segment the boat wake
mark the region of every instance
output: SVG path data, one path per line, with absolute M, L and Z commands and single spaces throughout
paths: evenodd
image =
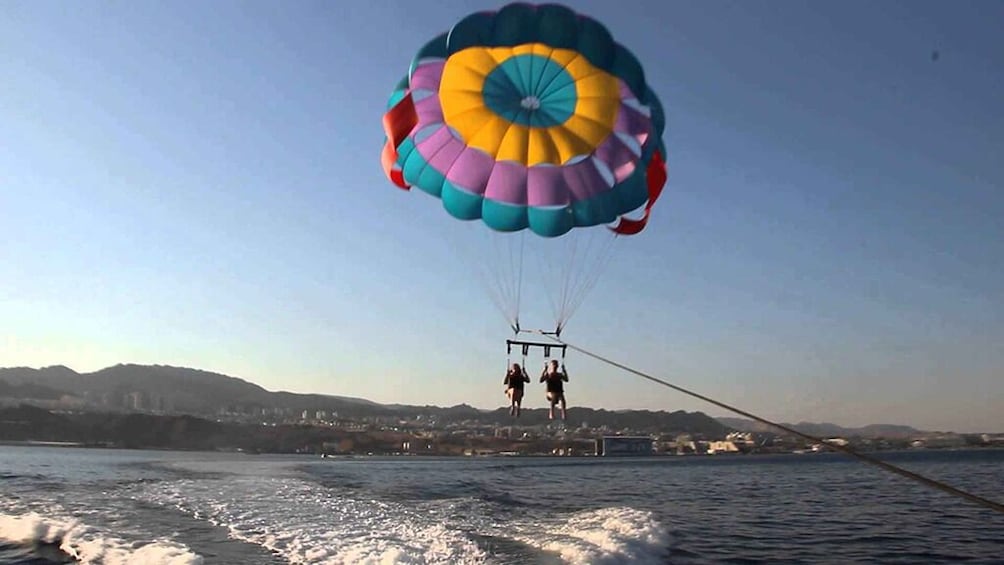
M 612 565 L 632 563 L 665 563 L 669 555 L 670 536 L 668 530 L 656 520 L 652 513 L 627 507 L 610 507 L 579 512 L 566 517 L 562 521 L 550 524 L 529 524 L 529 528 L 514 537 L 527 545 L 538 548 L 544 552 L 557 554 L 565 563 Z
M 190 516 L 226 528 L 234 539 L 262 546 L 291 564 L 380 563 L 493 563 L 515 559 L 583 564 L 662 563 L 667 559 L 668 531 L 648 512 L 622 507 L 597 509 L 570 514 L 544 513 L 535 517 L 525 513 L 513 513 L 509 507 L 473 498 L 424 501 L 379 500 L 360 498 L 307 481 L 285 477 L 259 478 L 234 476 L 225 481 L 185 480 L 143 485 L 132 495 L 141 501 L 174 508 Z M 531 554 L 505 555 L 498 553 L 498 547 L 522 547 Z
M 90 526 L 76 518 L 44 516 L 36 512 L 13 514 L 0 513 L 0 541 L 13 545 L 54 547 L 71 559 L 81 562 L 108 565 L 124 565 L 138 563 L 172 565 L 201 565 L 204 559 L 181 544 L 166 540 L 128 540 L 101 529 Z
M 434 516 L 403 504 L 369 500 L 359 500 L 333 495 L 309 482 L 281 478 L 264 480 L 233 476 L 228 482 L 182 481 L 149 485 L 134 495 L 141 500 L 178 509 L 188 515 L 228 529 L 232 538 L 264 547 L 292 564 L 358 563 L 484 563 L 489 555 L 463 532 L 441 522 Z

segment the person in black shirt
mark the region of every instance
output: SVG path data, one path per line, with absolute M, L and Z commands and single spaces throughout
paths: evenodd
M 510 414 L 515 417 L 519 417 L 522 398 L 524 394 L 524 383 L 531 381 L 525 370 L 518 363 L 514 363 L 507 372 L 503 383 L 507 385 L 506 393 L 509 398 L 511 403 L 510 410 Z
M 555 358 L 545 364 L 545 368 L 540 378 L 540 382 L 546 383 L 546 397 L 550 404 L 549 419 L 553 419 L 555 405 L 560 402 L 561 408 L 561 419 L 564 420 L 566 416 L 566 401 L 563 388 L 563 382 L 568 382 L 569 379 L 564 366 L 562 364 L 560 372 L 558 362 Z

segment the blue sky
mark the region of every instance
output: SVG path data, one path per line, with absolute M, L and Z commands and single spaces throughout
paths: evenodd
M 484 234 L 450 218 L 430 196 L 393 188 L 379 168 L 384 103 L 418 47 L 471 11 L 501 6 L 490 2 L 176 2 L 159 3 L 7 2 L 0 7 L 0 312 L 0 366 L 64 364 L 83 372 L 122 362 L 193 366 L 246 378 L 267 388 L 359 396 L 384 402 L 501 407 L 507 327 L 474 273 L 479 262 L 455 248 L 483 245 Z M 617 242 L 616 256 L 563 334 L 568 341 L 770 418 L 860 424 L 887 422 L 936 429 L 1004 431 L 1004 164 L 1004 39 L 999 32 L 1004 5 L 994 2 L 596 2 L 567 4 L 600 20 L 637 55 L 666 108 L 670 180 L 646 232 Z M 568 357 L 570 406 L 722 411 L 582 357 Z M 548 320 L 545 304 L 529 301 L 524 316 Z M 544 406 L 543 395 L 530 391 L 525 406 Z

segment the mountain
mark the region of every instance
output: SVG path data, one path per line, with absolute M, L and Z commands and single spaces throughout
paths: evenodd
M 30 382 L 18 384 L 10 384 L 0 378 L 0 397 L 6 397 L 20 399 L 58 399 L 66 393 L 51 388 Z
M 820 423 L 800 422 L 796 424 L 782 423 L 780 424 L 806 434 L 821 438 L 838 437 L 897 438 L 907 438 L 924 432 L 908 426 L 887 424 L 873 424 L 856 428 L 849 428 L 830 423 Z M 725 417 L 717 417 L 716 420 L 731 429 L 739 431 L 766 432 L 780 433 L 779 429 L 755 421 L 741 418 Z
M 275 393 L 241 379 L 211 372 L 188 368 L 157 365 L 120 364 L 90 373 L 78 373 L 64 366 L 55 366 L 38 369 L 24 368 L 0 368 L 0 379 L 15 386 L 40 386 L 67 392 L 105 407 L 120 408 L 143 408 L 186 413 L 205 414 L 216 413 L 220 407 L 244 406 L 249 407 L 281 406 L 287 409 L 320 409 L 335 410 L 360 406 L 380 406 L 367 400 L 323 395 L 306 395 L 284 392 Z
M 0 368 L 0 379 L 13 385 L 32 384 L 68 392 L 72 392 L 81 388 L 80 375 L 74 371 L 64 366 L 53 366 L 40 369 L 34 369 L 25 367 L 5 368 Z
M 304 411 L 312 415 L 321 410 L 344 419 L 382 418 L 391 420 L 432 421 L 438 426 L 463 423 L 504 426 L 513 424 L 507 409 L 483 410 L 464 404 L 450 407 L 395 405 L 385 405 L 363 399 L 329 395 L 273 392 L 239 378 L 196 369 L 158 365 L 120 364 L 90 373 L 78 373 L 64 366 L 40 368 L 0 368 L 0 381 L 7 383 L 7 390 L 50 389 L 56 396 L 48 395 L 43 398 L 59 398 L 64 392 L 79 399 L 77 407 L 117 411 L 142 411 L 203 416 L 215 416 L 222 413 L 253 415 L 274 414 L 297 417 Z M 611 411 L 574 406 L 569 409 L 568 426 L 607 427 L 610 431 L 630 430 L 669 434 L 680 433 L 719 437 L 725 433 L 727 426 L 700 412 Z M 528 426 L 548 424 L 547 409 L 523 409 L 519 424 Z M 26 398 L 24 394 L 8 394 L 0 387 L 0 397 Z

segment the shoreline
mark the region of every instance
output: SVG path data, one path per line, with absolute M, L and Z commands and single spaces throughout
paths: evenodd
M 542 453 L 525 453 L 499 452 L 471 454 L 455 453 L 405 453 L 401 452 L 369 453 L 331 453 L 280 451 L 255 451 L 238 448 L 220 447 L 212 449 L 156 446 L 143 447 L 115 445 L 111 443 L 93 443 L 43 440 L 0 440 L 0 447 L 29 447 L 131 451 L 225 454 L 256 456 L 295 456 L 307 458 L 330 459 L 397 458 L 418 458 L 469 459 L 502 458 L 596 459 L 615 460 L 650 459 L 734 459 L 779 456 L 847 455 L 836 450 L 806 451 L 799 450 L 762 452 L 705 454 L 697 453 L 654 453 L 608 456 L 589 454 L 562 455 Z M 871 455 L 885 453 L 889 454 L 1004 451 L 1004 446 L 986 446 L 949 447 L 939 448 L 917 448 L 858 451 Z

